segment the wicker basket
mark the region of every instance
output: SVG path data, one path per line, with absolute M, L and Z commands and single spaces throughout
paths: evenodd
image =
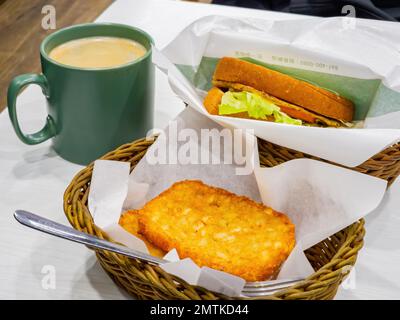
M 358 252 L 363 245 L 364 229 L 364 221 L 360 220 L 305 251 L 307 257 L 315 270 L 313 274 L 301 283 L 268 296 L 261 297 L 261 299 L 287 299 L 293 300 L 316 299 L 333 299 L 340 284 L 355 263 Z M 113 253 L 101 250 L 96 250 L 97 257 L 104 269 L 115 282 L 135 297 L 141 299 L 232 299 L 221 294 L 212 292 L 202 287 L 190 285 L 183 280 L 164 271 L 160 268 L 139 260 L 129 258 Z M 112 241 L 102 230 L 95 225 L 87 207 L 87 203 L 93 165 L 91 164 L 76 175 L 64 193 L 64 211 L 69 221 L 74 228 Z M 358 167 L 353 169 L 361 172 L 385 179 L 390 183 L 396 178 L 400 171 L 400 144 L 397 144 L 376 155 Z M 310 156 L 263 141 L 259 140 L 260 163 L 265 166 L 273 166 L 288 160 Z M 141 139 L 123 146 L 105 155 L 103 159 L 131 162 L 131 171 L 143 156 L 148 148 L 154 141 Z

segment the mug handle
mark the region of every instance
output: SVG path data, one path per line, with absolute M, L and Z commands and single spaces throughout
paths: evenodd
M 30 84 L 35 84 L 39 85 L 42 89 L 43 94 L 47 97 L 49 96 L 49 92 L 48 83 L 46 77 L 42 74 L 24 74 L 16 77 L 12 80 L 8 88 L 7 99 L 9 116 L 15 131 L 20 140 L 26 144 L 31 145 L 38 144 L 47 140 L 52 137 L 56 135 L 56 127 L 54 121 L 49 114 L 47 117 L 45 125 L 41 130 L 35 133 L 31 134 L 24 134 L 21 129 L 18 122 L 16 108 L 16 103 L 17 97 L 21 89 L 26 86 Z

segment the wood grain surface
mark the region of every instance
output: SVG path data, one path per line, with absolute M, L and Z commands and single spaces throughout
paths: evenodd
M 112 0 L 88 0 L 82 1 L 60 0 L 0 0 L 0 113 L 6 106 L 6 98 L 8 85 L 13 77 L 20 74 L 36 72 L 40 72 L 39 46 L 42 40 L 49 34 L 61 28 L 78 23 L 90 22 L 96 19 L 112 2 Z M 54 5 L 56 12 L 56 29 L 52 30 L 46 30 L 42 28 L 42 20 L 45 16 L 42 12 L 42 8 L 46 5 Z

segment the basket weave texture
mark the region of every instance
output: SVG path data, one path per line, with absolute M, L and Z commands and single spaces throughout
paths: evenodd
M 305 251 L 307 257 L 316 272 L 303 281 L 291 287 L 256 299 L 277 299 L 294 300 L 317 299 L 332 299 L 335 295 L 340 284 L 349 272 L 356 261 L 358 251 L 362 248 L 365 231 L 363 218 Z M 121 255 L 102 250 L 96 250 L 97 257 L 101 265 L 118 286 L 123 288 L 135 298 L 144 299 L 192 299 L 199 300 L 234 299 L 244 299 L 239 297 L 234 298 L 215 293 L 198 286 L 194 286 L 175 276 L 167 273 L 159 267 L 137 259 L 131 259 Z M 105 232 L 96 226 L 88 209 L 88 197 L 93 167 L 92 163 L 75 176 L 66 190 L 64 196 L 64 211 L 70 223 L 75 229 L 112 241 Z M 400 143 L 388 148 L 354 169 L 358 171 L 388 180 L 389 184 L 400 174 Z M 270 167 L 292 159 L 301 158 L 315 158 L 302 153 L 259 140 L 259 146 L 260 162 L 262 166 Z M 132 170 L 144 155 L 149 146 L 154 142 L 154 139 L 143 139 L 124 145 L 102 157 L 104 159 L 130 162 Z

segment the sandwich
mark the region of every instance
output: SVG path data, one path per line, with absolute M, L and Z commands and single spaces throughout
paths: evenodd
M 149 249 L 157 254 L 161 251 L 154 251 L 154 247 L 165 253 L 175 248 L 181 259 L 190 258 L 199 266 L 207 266 L 214 269 L 227 272 L 241 277 L 248 281 L 260 281 L 276 278 L 282 264 L 286 259 L 295 245 L 295 228 L 287 216 L 252 200 L 246 197 L 237 195 L 223 189 L 210 186 L 196 180 L 184 180 L 176 183 L 146 204 L 142 209 L 129 211 L 122 215 L 119 223 L 122 227 L 144 239 Z M 136 224 L 133 228 L 130 223 Z
M 298 125 L 329 127 L 351 127 L 354 113 L 354 104 L 349 100 L 335 93 L 310 83 L 250 62 L 235 58 L 223 57 L 219 61 L 214 72 L 212 82 L 213 86 L 204 99 L 204 106 L 210 114 L 229 116 Z

